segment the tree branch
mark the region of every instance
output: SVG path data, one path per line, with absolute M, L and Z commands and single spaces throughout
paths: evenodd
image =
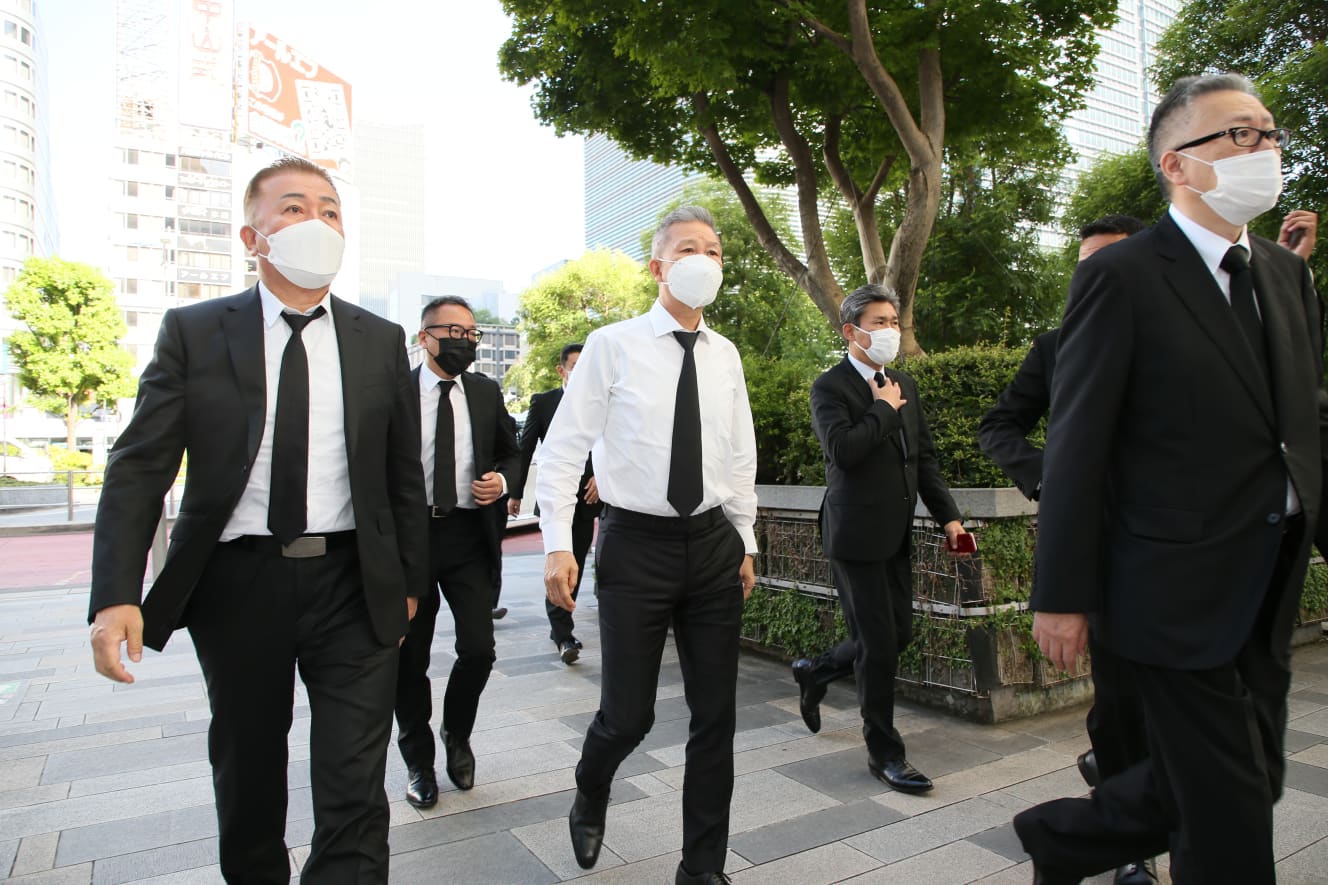
M 847 55 L 852 56 L 852 47 L 849 39 L 799 8 L 794 8 L 794 5 L 786 0 L 777 0 L 777 4 L 795 13 L 803 23 L 812 28 L 814 32 L 830 41 Z

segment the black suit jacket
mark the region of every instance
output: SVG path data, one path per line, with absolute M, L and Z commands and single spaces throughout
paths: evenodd
M 189 598 L 247 482 L 264 429 L 266 390 L 263 321 L 257 287 L 243 293 L 169 311 L 164 315 L 153 359 L 142 374 L 134 415 L 109 456 L 95 527 L 90 615 L 114 604 L 142 604 L 145 645 L 160 650 L 183 620 Z M 377 639 L 391 645 L 408 629 L 406 596 L 422 596 L 427 585 L 425 503 L 419 453 L 419 409 L 406 358 L 402 328 L 335 297 L 330 301 L 340 356 L 349 478 L 365 598 Z M 166 561 L 145 600 L 141 598 L 145 564 L 165 496 L 187 452 L 186 482 Z
M 934 518 L 942 524 L 962 518 L 938 469 L 932 438 L 923 413 L 915 381 L 904 373 L 886 367 L 883 373 L 900 385 L 906 404 L 898 411 L 874 398 L 868 385 L 847 357 L 817 378 L 811 389 L 812 426 L 825 456 L 827 491 L 819 514 L 824 553 L 831 558 L 861 561 L 883 561 L 899 554 L 908 557 L 913 513 L 919 493 Z
M 1037 499 L 1041 485 L 1043 452 L 1027 440 L 1028 435 L 1048 412 L 1059 329 L 1054 329 L 1036 337 L 1029 351 L 1011 382 L 1001 393 L 996 404 L 982 417 L 977 434 L 980 447 L 1031 501 Z
M 1269 639 L 1273 653 L 1285 664 L 1311 539 L 1324 540 L 1319 518 L 1328 441 L 1328 400 L 1321 389 L 1324 353 L 1317 298 L 1305 262 L 1275 244 L 1252 235 L 1252 269 L 1268 345 L 1271 374 L 1258 366 L 1227 302 L 1198 253 L 1168 215 L 1153 228 L 1102 250 L 1077 266 L 1061 331 L 1044 463 L 1033 609 L 1046 612 L 1098 612 L 1095 627 L 1100 642 L 1127 658 L 1158 666 L 1197 670 L 1229 662 L 1246 640 L 1257 617 L 1282 539 L 1288 475 L 1298 492 L 1308 530 L 1285 581 L 1267 591 L 1278 595 Z
M 532 396 L 525 424 L 520 437 L 520 471 L 519 484 L 513 494 L 520 494 L 528 480 L 528 472 L 535 452 L 539 444 L 546 436 L 563 397 L 564 389 L 559 387 Z M 592 462 L 588 455 L 585 469 L 579 487 L 578 506 L 587 506 L 579 497 L 593 473 Z M 597 511 L 599 505 L 594 505 Z
M 515 484 L 519 476 L 519 452 L 513 428 L 515 423 L 506 412 L 500 385 L 489 377 L 473 372 L 463 372 L 458 377 L 465 394 L 470 423 L 475 462 L 476 477 L 490 471 L 498 472 L 504 476 L 509 494 L 519 494 L 519 487 Z M 491 555 L 500 556 L 502 536 L 499 518 L 483 520 Z M 478 508 L 488 514 L 496 508 L 502 511 L 505 526 L 505 502 L 501 496 L 496 502 Z M 412 374 L 418 390 L 418 374 L 427 368 L 417 367 Z M 419 400 L 416 396 L 417 415 Z

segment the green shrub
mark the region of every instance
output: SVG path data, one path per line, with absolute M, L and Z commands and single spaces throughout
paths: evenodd
M 92 469 L 93 459 L 91 454 L 76 450 L 71 451 L 62 447 L 52 446 L 47 449 L 46 455 L 51 459 L 56 481 L 65 481 L 65 474 L 69 471 L 74 471 L 74 483 L 80 485 L 96 485 L 101 483 L 102 479 L 101 475 L 87 472 Z
M 1321 563 L 1311 563 L 1307 572 L 1303 587 L 1303 593 L 1300 604 L 1300 621 L 1305 622 L 1321 619 L 1328 615 L 1328 565 Z
M 777 359 L 748 356 L 743 361 L 757 439 L 757 482 L 765 484 L 823 485 L 825 473 L 821 450 L 811 428 L 810 409 L 810 387 L 819 373 L 813 364 L 799 360 Z
M 772 588 L 759 584 L 754 589 L 743 610 L 742 635 L 768 647 L 781 649 L 795 657 L 823 652 L 847 637 L 847 628 L 837 600 L 812 597 L 790 590 Z

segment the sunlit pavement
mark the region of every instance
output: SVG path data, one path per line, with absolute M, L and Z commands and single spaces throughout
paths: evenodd
M 86 612 L 90 534 L 0 538 L 0 875 L 16 883 L 220 883 L 206 737 L 209 712 L 199 671 L 186 633 L 177 634 L 164 654 L 147 653 L 133 686 L 116 686 L 95 675 L 87 647 Z M 834 685 L 823 707 L 824 729 L 813 737 L 802 726 L 789 669 L 780 663 L 745 651 L 740 664 L 735 784 L 728 869 L 736 883 L 1029 883 L 1032 873 L 1009 824 L 1014 812 L 1040 800 L 1085 792 L 1073 761 L 1086 747 L 1082 709 L 994 726 L 975 725 L 914 705 L 901 705 L 899 721 L 915 764 L 936 780 L 936 790 L 922 798 L 892 792 L 868 775 L 851 685 Z M 566 817 L 582 735 L 597 706 L 600 669 L 595 600 L 588 587 L 575 617 L 584 655 L 570 668 L 556 658 L 544 614 L 538 533 L 510 537 L 505 558 L 504 619 L 496 622 L 498 657 L 472 741 L 478 760 L 475 790 L 460 794 L 445 780 L 437 807 L 419 812 L 404 801 L 405 769 L 392 744 L 386 784 L 392 815 L 393 883 L 548 883 L 580 877 L 595 883 L 670 883 L 679 857 L 686 709 L 677 659 L 670 645 L 662 668 L 654 729 L 619 771 L 599 866 L 588 874 L 576 866 L 568 842 Z M 1276 851 L 1281 885 L 1328 881 L 1328 645 L 1299 650 L 1290 709 L 1288 791 L 1276 811 Z M 288 842 L 295 872 L 306 856 L 312 827 L 308 777 L 308 711 L 299 692 L 290 743 Z M 452 660 L 450 623 L 441 616 L 434 646 L 434 693 L 441 698 Z

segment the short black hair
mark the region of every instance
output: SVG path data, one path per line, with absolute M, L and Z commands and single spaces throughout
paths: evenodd
M 422 310 L 421 315 L 421 326 L 425 325 L 427 319 L 431 313 L 440 308 L 447 305 L 452 305 L 459 306 L 465 309 L 474 316 L 474 311 L 464 297 L 449 295 L 434 298 L 427 303 Z
M 1083 240 L 1091 236 L 1103 234 L 1121 234 L 1127 237 L 1142 231 L 1147 225 L 1137 217 L 1121 214 L 1109 214 L 1082 226 L 1079 230 L 1079 238 Z
M 559 359 L 559 366 L 565 367 L 570 356 L 574 354 L 579 354 L 583 349 L 583 343 L 570 343 L 561 348 Z

